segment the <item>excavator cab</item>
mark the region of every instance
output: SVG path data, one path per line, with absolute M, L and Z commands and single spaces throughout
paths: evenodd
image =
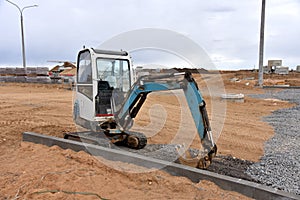
M 105 121 L 109 118 L 113 118 L 113 109 L 111 103 L 112 96 L 115 101 L 115 105 L 120 105 L 123 100 L 130 89 L 133 81 L 133 76 L 131 68 L 131 61 L 127 52 L 123 51 L 109 51 L 90 48 L 91 49 L 85 49 L 79 52 L 77 60 L 77 75 L 76 94 L 74 104 L 74 112 L 73 116 L 76 123 L 84 128 L 96 131 L 99 127 L 100 123 Z

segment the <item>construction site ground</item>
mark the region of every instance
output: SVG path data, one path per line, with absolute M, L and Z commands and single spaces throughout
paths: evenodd
M 72 121 L 72 107 L 73 91 L 67 90 L 61 85 L 13 83 L 0 83 L 0 176 L 0 199 L 138 199 L 249 199 L 244 196 L 235 192 L 223 190 L 211 182 L 204 180 L 198 183 L 194 183 L 187 178 L 176 177 L 159 170 L 146 173 L 129 173 L 111 168 L 85 152 L 76 152 L 61 149 L 55 146 L 50 148 L 45 146 L 30 143 L 22 142 L 22 132 L 29 131 L 60 137 L 67 132 L 73 132 L 78 130 Z M 272 111 L 293 106 L 293 104 L 275 99 L 258 99 L 250 98 L 247 94 L 263 93 L 265 91 L 254 86 L 258 81 L 246 78 L 253 76 L 257 79 L 257 74 L 237 72 L 221 74 L 227 93 L 242 93 L 246 95 L 245 99 L 243 103 L 234 102 L 230 101 L 226 102 L 226 116 L 224 126 L 217 142 L 219 155 L 211 171 L 227 174 L 226 170 L 232 172 L 231 166 L 236 169 L 242 169 L 247 162 L 257 162 L 264 153 L 264 142 L 271 138 L 274 133 L 273 127 L 262 121 L 263 116 L 270 115 Z M 137 119 L 137 124 L 144 125 L 149 124 L 148 110 L 153 102 L 158 101 L 168 113 L 170 108 L 177 106 L 171 103 L 173 97 L 152 95 Z M 151 144 L 169 144 L 177 127 L 171 127 L 165 127 L 156 134 L 151 136 L 148 141 Z M 298 84 L 296 75 L 270 77 L 269 82 L 275 83 L 286 80 L 293 84 Z M 178 121 L 178 116 L 169 113 L 166 124 Z M 194 76 L 200 87 L 205 87 L 205 83 L 199 74 Z M 210 96 L 205 93 L 204 97 L 207 101 L 209 114 L 211 118 L 210 107 Z M 199 139 L 196 137 L 192 143 L 191 148 L 198 148 Z M 245 174 L 236 170 L 235 178 Z M 239 80 L 232 81 L 232 78 L 239 78 Z

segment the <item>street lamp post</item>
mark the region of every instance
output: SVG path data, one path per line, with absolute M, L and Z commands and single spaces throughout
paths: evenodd
M 23 11 L 28 8 L 36 7 L 39 5 L 24 6 L 26 7 L 21 8 L 16 4 L 8 0 L 5 0 L 9 3 L 15 6 L 19 10 L 20 14 L 21 27 L 21 31 L 22 47 L 22 51 L 23 65 L 24 69 L 26 67 L 26 63 L 25 50 L 24 37 L 23 22 Z
M 262 0 L 261 20 L 260 35 L 259 55 L 259 70 L 258 79 L 258 83 L 260 87 L 263 87 L 263 66 L 264 48 L 264 38 L 265 20 L 265 8 L 266 0 Z

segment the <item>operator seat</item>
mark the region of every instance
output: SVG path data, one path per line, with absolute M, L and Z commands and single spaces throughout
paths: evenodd
M 113 87 L 110 87 L 108 81 L 98 81 L 98 93 L 96 96 L 96 114 L 108 114 L 107 111 L 107 109 L 111 109 L 111 102 L 110 100 L 112 96 Z

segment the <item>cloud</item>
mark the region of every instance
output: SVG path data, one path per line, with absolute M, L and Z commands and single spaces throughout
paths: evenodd
M 128 31 L 145 28 L 157 28 L 171 30 L 185 35 L 206 50 L 210 56 L 221 55 L 225 59 L 219 59 L 216 65 L 236 68 L 240 67 L 258 65 L 258 47 L 260 16 L 261 5 L 260 1 L 246 0 L 234 0 L 226 1 L 222 0 L 200 1 L 196 0 L 182 1 L 160 0 L 147 1 L 131 0 L 127 1 L 115 0 L 92 1 L 76 0 L 53 1 L 30 0 L 23 1 L 19 0 L 13 1 L 21 6 L 39 4 L 39 7 L 25 10 L 24 15 L 25 40 L 27 59 L 29 64 L 49 64 L 45 61 L 50 59 L 61 60 L 74 60 L 78 51 L 83 45 L 95 47 L 116 35 Z M 299 0 L 274 0 L 267 1 L 266 14 L 266 29 L 265 60 L 274 56 L 280 57 L 291 66 L 296 65 L 299 43 L 298 39 L 300 19 L 299 15 L 300 4 Z M 4 1 L 0 1 L 0 53 L 0 65 L 6 64 L 21 65 L 20 17 L 16 8 Z
M 232 12 L 236 11 L 236 9 L 232 7 L 220 6 L 221 7 L 215 6 L 205 9 L 205 11 L 211 13 L 209 12 L 217 13 L 221 13 Z

